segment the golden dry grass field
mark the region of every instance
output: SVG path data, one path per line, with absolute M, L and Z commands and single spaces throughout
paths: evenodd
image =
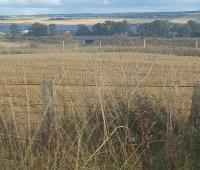
M 91 52 L 74 50 L 68 51 L 66 49 L 64 53 L 47 53 L 43 52 L 36 54 L 0 54 L 0 115 L 3 120 L 3 129 L 1 133 L 9 143 L 8 145 L 2 142 L 0 144 L 2 148 L 0 152 L 0 164 L 8 169 L 12 169 L 14 166 L 18 169 L 25 169 L 29 168 L 36 169 L 75 169 L 111 169 L 116 169 L 118 155 L 114 153 L 115 144 L 107 137 L 115 132 L 121 125 L 120 123 L 113 132 L 105 128 L 111 126 L 107 124 L 111 119 L 115 120 L 116 117 L 109 117 L 109 113 L 106 109 L 107 102 L 110 101 L 114 107 L 118 107 L 118 95 L 127 105 L 128 109 L 133 110 L 136 108 L 134 99 L 137 95 L 146 96 L 155 104 L 162 108 L 166 108 L 169 112 L 173 111 L 173 116 L 183 129 L 191 110 L 192 94 L 194 84 L 200 80 L 200 58 L 187 56 L 164 55 L 149 53 L 123 52 L 104 52 L 100 50 Z M 35 137 L 36 132 L 38 132 L 45 113 L 42 106 L 41 83 L 44 80 L 53 80 L 55 85 L 54 90 L 54 104 L 55 108 L 54 112 L 58 134 L 55 147 L 52 154 L 49 150 L 36 154 L 31 149 L 33 147 L 32 142 L 22 142 L 26 138 L 32 141 Z M 87 138 L 82 134 L 82 130 L 86 125 L 90 124 L 86 112 L 100 106 L 104 129 L 103 140 L 97 141 L 98 147 L 84 149 L 91 141 L 91 135 Z M 140 169 L 140 163 L 129 162 L 129 159 L 124 158 L 121 169 L 132 169 L 126 164 L 134 165 L 136 169 Z M 102 163 L 97 161 L 101 158 L 104 162 L 104 157 L 99 156 L 105 152 L 111 153 L 110 161 Z M 99 152 L 102 147 L 109 140 L 109 149 Z M 132 160 L 137 162 L 139 156 L 135 156 Z M 68 135 L 63 139 L 63 133 Z M 93 132 L 89 127 L 88 133 Z M 13 142 L 16 138 L 18 143 Z M 65 126 L 61 128 L 62 122 Z M 66 129 L 65 133 L 61 130 Z M 63 117 L 66 122 L 64 124 Z M 94 160 L 93 164 L 90 160 Z
M 12 101 L 13 106 L 16 111 L 21 111 L 21 107 L 14 105 L 26 105 L 28 103 L 32 105 L 41 103 L 41 87 L 38 85 L 34 86 L 23 86 L 5 85 L 8 84 L 21 84 L 25 83 L 30 84 L 38 84 L 42 82 L 42 80 L 54 80 L 55 84 L 63 84 L 67 86 L 56 86 L 57 93 L 55 99 L 56 104 L 69 102 L 73 99 L 74 104 L 84 106 L 85 98 L 85 93 L 95 96 L 96 92 L 95 91 L 99 88 L 108 92 L 114 89 L 120 93 L 124 93 L 126 100 L 130 99 L 137 88 L 135 86 L 131 87 L 130 85 L 164 86 L 162 87 L 138 87 L 138 90 L 143 93 L 149 94 L 156 102 L 160 102 L 166 107 L 170 99 L 170 90 L 173 94 L 173 88 L 165 87 L 170 85 L 191 86 L 200 80 L 200 67 L 199 69 L 200 59 L 195 57 L 172 56 L 156 54 L 151 54 L 124 52 L 121 53 L 117 52 L 82 52 L 70 52 L 63 54 L 34 54 L 10 55 L 8 54 L 0 56 L 1 63 L 0 72 L 0 85 L 2 82 L 0 93 L 2 105 L 10 105 Z M 184 109 L 191 109 L 191 97 L 192 87 L 176 88 L 175 90 L 175 92 L 177 109 L 185 115 L 186 111 Z M 85 87 L 85 85 L 105 85 L 106 87 Z M 130 87 L 115 87 L 115 85 L 127 85 Z M 27 108 L 23 108 L 26 113 Z M 83 87 L 78 85 L 84 85 Z M 37 106 L 34 110 L 36 111 Z M 106 86 L 111 85 L 110 87 Z
M 103 23 L 108 20 L 118 22 L 125 20 L 127 20 L 130 24 L 147 23 L 155 21 L 153 20 L 155 19 L 147 18 L 108 18 L 104 17 L 96 18 L 68 18 L 59 20 L 53 19 L 49 17 L 15 17 L 13 18 L 3 19 L 1 20 L 0 18 L 0 23 L 5 24 L 9 24 L 13 23 L 20 24 L 32 24 L 36 22 L 42 23 L 47 25 L 51 24 L 64 25 L 80 25 L 78 24 L 93 25 L 99 23 Z M 182 24 L 188 23 L 186 22 L 195 18 L 192 17 L 180 17 L 176 18 L 168 19 L 172 22 Z
M 80 25 L 78 24 L 93 25 L 99 23 L 104 23 L 104 22 L 109 20 L 110 21 L 120 22 L 121 21 L 126 20 L 130 23 L 132 24 L 143 23 L 151 22 L 154 20 L 152 19 L 147 19 L 131 18 L 133 19 L 127 18 L 68 18 L 60 20 L 52 20 L 51 18 L 47 17 L 28 17 L 22 18 L 24 17 L 21 17 L 17 18 L 13 18 L 5 19 L 1 20 L 0 18 L 0 23 L 5 24 L 15 23 L 18 24 L 32 24 L 36 22 L 42 23 L 47 25 L 51 24 L 64 25 Z

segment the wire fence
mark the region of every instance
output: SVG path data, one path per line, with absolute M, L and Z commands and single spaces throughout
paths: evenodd
M 0 104 L 0 106 L 7 107 L 12 107 L 10 106 L 15 107 L 45 107 L 45 105 L 41 103 L 37 103 L 33 104 Z M 63 104 L 59 105 L 61 104 L 54 104 L 54 107 L 57 108 L 71 108 L 80 109 L 84 107 L 82 106 L 71 106 Z M 172 111 L 172 110 L 179 111 L 191 111 L 191 108 L 175 108 L 171 109 L 169 108 L 165 110 Z M 125 111 L 134 110 L 135 108 L 130 107 L 125 109 L 123 108 L 116 108 L 116 110 Z M 87 109 L 95 109 L 95 107 L 88 107 L 87 105 Z
M 61 86 L 65 87 L 69 86 L 74 87 L 131 87 L 148 88 L 194 88 L 195 86 L 195 85 L 156 85 L 146 84 L 148 85 L 142 84 L 73 84 L 75 83 L 71 84 L 70 83 L 64 84 L 60 83 L 62 84 L 57 83 L 59 84 L 53 84 L 56 86 Z M 0 86 L 40 86 L 43 84 L 39 83 L 0 83 Z M 197 82 L 193 83 L 195 84 Z
M 55 83 L 51 80 L 46 80 L 42 82 L 47 82 L 45 81 L 52 83 L 52 88 L 47 85 L 48 86 L 44 88 L 50 91 L 47 92 L 47 94 L 43 94 L 43 95 L 47 95 L 48 99 L 50 97 L 49 94 L 52 94 L 53 96 L 53 86 L 62 87 L 105 87 L 122 87 L 129 88 L 127 87 L 146 88 L 171 88 L 175 89 L 180 88 L 192 88 L 192 89 L 196 87 L 197 83 L 193 83 L 193 85 L 175 85 L 177 84 L 171 85 L 158 85 L 132 84 L 86 84 L 64 83 L 66 84 L 59 83 Z M 23 104 L 18 104 L 13 102 L 7 103 L 9 104 L 1 102 L 0 105 L 0 106 L 5 107 L 33 107 L 31 108 L 38 107 L 46 107 L 47 105 L 43 103 L 28 103 L 24 102 Z M 45 84 L 37 82 L 39 83 L 0 83 L 0 86 L 40 86 L 44 89 L 43 85 Z M 73 108 L 80 109 L 83 107 L 81 106 L 70 106 L 66 103 L 61 104 L 54 103 L 53 106 L 53 107 L 58 108 Z M 168 111 L 172 110 L 179 111 L 191 111 L 191 108 L 184 108 L 176 107 L 178 108 L 167 109 Z M 128 108 L 124 110 L 124 111 L 128 109 L 134 109 L 132 108 Z M 92 107 L 88 109 L 94 109 L 94 107 Z M 49 99 L 50 104 L 51 103 L 51 99 Z M 123 108 L 119 110 L 123 111 Z
M 191 39 L 185 38 L 178 39 L 170 38 L 150 38 L 128 37 L 109 37 L 105 38 L 101 37 L 79 37 L 71 40 L 67 39 L 62 39 L 55 41 L 51 39 L 45 38 L 44 37 L 40 39 L 36 38 L 38 42 L 34 42 L 25 40 L 21 45 L 16 46 L 10 45 L 10 47 L 4 47 L 0 48 L 0 54 L 26 54 L 49 53 L 63 53 L 70 50 L 74 51 L 91 51 L 101 49 L 99 50 L 107 52 L 112 51 L 120 51 L 124 51 L 152 53 L 170 54 L 179 55 L 183 55 L 200 56 L 200 46 L 199 39 L 195 38 L 189 38 Z M 87 40 L 87 39 L 96 41 L 101 43 L 90 44 L 88 45 L 83 44 L 83 40 Z

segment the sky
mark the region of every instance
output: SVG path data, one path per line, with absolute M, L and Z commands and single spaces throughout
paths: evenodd
M 159 12 L 182 11 L 193 11 L 200 10 L 200 0 L 0 0 L 0 15 L 22 15 L 45 14 L 59 14 L 82 13 L 104 13 L 125 12 Z

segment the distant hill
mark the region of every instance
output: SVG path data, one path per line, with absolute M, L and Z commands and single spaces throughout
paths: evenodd
M 148 23 L 152 22 L 155 20 L 168 20 L 171 22 L 176 23 L 180 23 L 182 24 L 187 23 L 188 20 L 193 20 L 197 22 L 198 23 L 200 23 L 200 11 L 187 11 L 185 12 L 139 12 L 141 13 L 136 12 L 116 13 L 94 14 L 90 13 L 70 14 L 53 14 L 35 15 L 31 15 L 25 16 L 27 15 L 11 16 L 0 16 L 0 28 L 1 30 L 5 30 L 4 28 L 6 25 L 14 23 L 22 25 L 29 25 L 38 22 L 48 25 L 53 23 L 57 25 L 72 26 L 76 26 L 80 24 L 84 24 L 89 26 L 93 25 L 97 23 L 102 23 L 108 20 L 113 21 L 120 22 L 118 21 L 126 20 L 131 24 L 135 24 Z
M 147 18 L 170 19 L 180 17 L 192 17 L 197 18 L 195 17 L 200 17 L 200 11 L 186 11 L 184 12 L 135 12 L 117 13 L 110 13 L 100 14 L 86 13 L 68 14 L 53 14 L 35 15 L 30 15 L 33 17 L 37 17 L 35 16 L 42 17 L 56 17 L 60 18 L 64 17 L 79 18 L 91 18 L 95 17 L 96 18 L 101 17 L 106 18 L 104 17 L 119 18 Z

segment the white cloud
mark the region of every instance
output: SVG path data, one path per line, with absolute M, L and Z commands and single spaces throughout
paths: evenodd
M 27 5 L 36 4 L 41 5 L 39 4 L 44 5 L 48 5 L 46 6 L 53 5 L 60 5 L 61 3 L 61 1 L 59 0 L 0 0 L 0 5 L 11 5 L 15 4 L 20 5 Z
M 40 4 L 53 5 L 60 5 L 61 3 L 61 1 L 59 0 L 29 0 L 30 2 Z
M 47 8 L 22 8 L 24 9 L 20 9 L 20 14 L 26 15 L 30 15 L 41 14 L 39 13 L 45 14 L 49 12 L 49 9 Z
M 132 12 L 163 11 L 173 11 L 196 10 L 200 10 L 200 0 L 0 0 L 0 15 L 9 14 L 18 14 L 23 13 L 27 14 L 36 13 L 40 14 L 43 13 L 81 13 L 79 12 L 88 13 L 101 13 L 124 12 Z
M 9 0 L 0 0 L 0 5 L 8 4 L 9 2 Z
M 106 4 L 110 4 L 110 1 L 108 0 L 104 0 L 103 3 Z

